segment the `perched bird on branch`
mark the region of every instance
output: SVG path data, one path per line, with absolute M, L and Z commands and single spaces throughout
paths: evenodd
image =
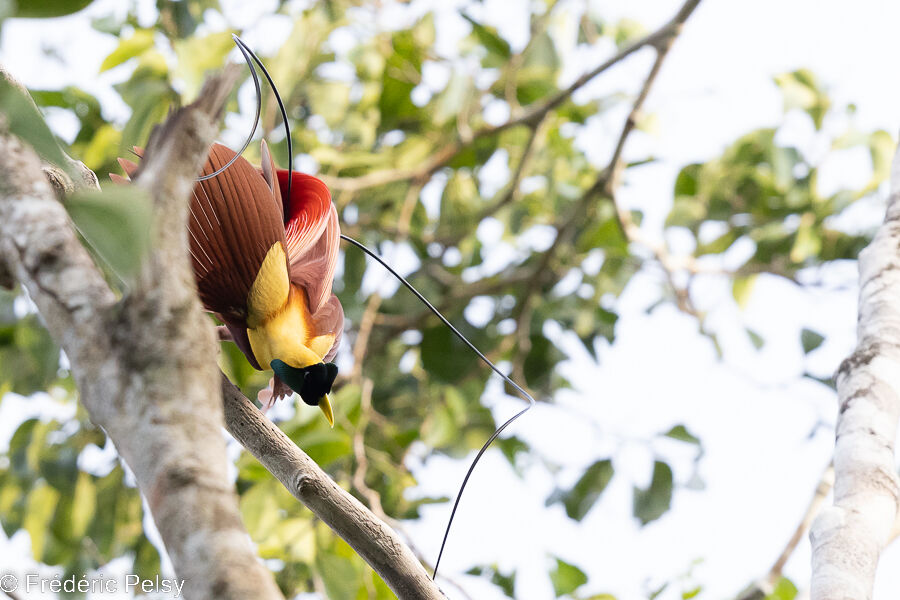
M 294 390 L 307 404 L 319 407 L 332 427 L 335 420 L 328 395 L 338 371 L 333 361 L 341 339 L 344 318 L 342 306 L 331 290 L 340 239 L 338 216 L 327 187 L 317 177 L 276 168 L 264 140 L 261 148 L 262 166 L 257 168 L 225 146 L 213 144 L 190 203 L 189 246 L 200 299 L 205 307 L 224 323 L 221 338 L 233 340 L 257 370 L 272 368 L 274 376 L 268 388 L 260 392 L 260 401 L 267 407 Z M 125 158 L 118 161 L 129 176 L 134 176 L 139 166 Z M 118 182 L 128 181 L 121 176 L 111 176 Z M 143 150 L 134 148 L 139 157 Z
M 251 70 L 257 94 L 256 117 L 253 128 L 239 154 L 215 143 L 194 189 L 190 206 L 189 241 L 193 268 L 203 306 L 225 323 L 219 336 L 235 342 L 256 369 L 271 368 L 275 374 L 268 387 L 258 397 L 266 408 L 294 389 L 307 404 L 319 406 L 333 428 L 335 420 L 328 395 L 338 371 L 332 360 L 341 340 L 344 317 L 341 303 L 331 291 L 339 244 L 342 238 L 378 262 L 415 295 L 443 324 L 529 404 L 495 429 L 472 461 L 457 494 L 431 578 L 435 578 L 462 494 L 476 465 L 491 443 L 510 425 L 536 404 L 532 396 L 503 372 L 476 347 L 408 281 L 372 249 L 340 232 L 338 216 L 326 185 L 317 178 L 293 171 L 290 127 L 285 106 L 272 79 L 262 62 L 236 35 L 232 36 Z M 264 140 L 261 147 L 261 166 L 257 169 L 240 156 L 253 138 L 262 105 L 260 85 L 254 62 L 264 74 L 279 105 L 286 133 L 289 169 L 276 169 Z M 119 163 L 131 178 L 139 168 L 134 162 L 119 158 Z M 127 182 L 122 176 L 110 175 L 117 182 Z M 134 148 L 136 155 L 142 156 L 142 149 Z

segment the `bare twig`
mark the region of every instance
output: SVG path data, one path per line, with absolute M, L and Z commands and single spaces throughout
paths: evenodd
M 679 33 L 684 24 L 701 0 L 687 0 L 672 20 L 653 32 L 627 46 L 592 70 L 584 74 L 565 89 L 558 92 L 542 102 L 537 103 L 501 124 L 494 126 L 487 125 L 477 130 L 467 139 L 461 139 L 446 145 L 420 165 L 410 169 L 390 169 L 372 172 L 358 177 L 330 177 L 323 179 L 331 189 L 355 191 L 398 181 L 426 178 L 448 163 L 461 152 L 483 137 L 494 135 L 518 125 L 529 125 L 533 127 L 543 119 L 547 114 L 561 105 L 579 89 L 599 75 L 646 46 L 653 46 L 661 54 L 665 53 L 673 40 Z
M 545 120 L 541 119 L 532 129 L 514 173 L 503 194 L 500 199 L 484 209 L 478 216 L 479 221 L 494 214 L 506 205 L 517 202 L 520 196 L 520 185 L 525 174 L 531 163 L 537 139 L 541 134 Z
M 253 455 L 299 500 L 341 537 L 372 567 L 401 599 L 444 599 L 444 595 L 429 577 L 412 552 L 384 522 L 379 519 L 354 497 L 339 486 L 277 427 L 258 410 L 226 377 L 222 376 L 222 389 L 224 401 L 226 429 Z
M 607 167 L 601 171 L 594 184 L 583 193 L 565 219 L 557 223 L 554 241 L 532 268 L 524 270 L 518 269 L 511 274 L 471 283 L 448 294 L 440 310 L 452 300 L 495 292 L 514 283 L 528 282 L 523 298 L 516 312 L 518 327 L 522 326 L 528 315 L 532 296 L 538 293 L 549 283 L 553 281 L 555 270 L 550 267 L 560 249 L 577 234 L 578 228 L 590 206 L 599 197 L 612 201 L 622 231 L 629 241 L 638 243 L 650 249 L 665 271 L 668 280 L 682 309 L 699 317 L 686 290 L 676 285 L 675 274 L 678 269 L 689 263 L 671 256 L 663 243 L 650 241 L 633 221 L 629 212 L 615 201 L 615 191 L 619 184 L 624 166 L 623 152 L 626 142 L 635 127 L 644 104 L 674 41 L 680 32 L 684 23 L 699 3 L 699 0 L 689 0 L 668 24 L 622 51 L 628 54 L 646 45 L 652 45 L 657 51 L 656 59 L 626 119 Z M 384 323 L 392 319 L 395 329 L 415 326 L 431 314 L 424 312 L 414 316 L 381 316 L 375 322 Z M 529 331 L 519 329 L 518 341 L 527 352 Z M 515 177 L 521 177 L 529 150 L 526 150 Z M 538 115 L 541 120 L 554 107 L 549 105 Z M 534 142 L 538 123 L 529 142 L 529 148 Z M 430 274 L 440 279 L 440 273 L 433 270 Z M 603 71 L 599 66 L 591 77 Z M 573 84 L 572 92 L 579 87 Z M 439 268 L 429 265 L 433 269 Z
M 625 166 L 624 151 L 627 140 L 639 122 L 644 104 L 676 37 L 684 23 L 700 1 L 687 2 L 673 21 L 669 23 L 671 33 L 658 39 L 655 45 L 657 52 L 656 58 L 627 116 L 608 165 L 589 192 L 600 194 L 612 200 L 621 230 L 629 242 L 636 243 L 648 249 L 663 269 L 670 287 L 681 310 L 696 317 L 702 321 L 702 316 L 693 305 L 687 287 L 679 285 L 676 280 L 676 273 L 684 267 L 685 261 L 672 257 L 664 241 L 650 239 L 634 221 L 630 213 L 616 199 L 616 190 L 620 185 Z

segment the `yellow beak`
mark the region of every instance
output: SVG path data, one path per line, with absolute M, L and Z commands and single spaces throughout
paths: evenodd
M 320 400 L 318 405 L 332 429 L 334 426 L 334 419 L 333 410 L 328 396 L 326 393 Z

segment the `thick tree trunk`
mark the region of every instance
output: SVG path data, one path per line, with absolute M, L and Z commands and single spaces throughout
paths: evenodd
M 143 168 L 135 183 L 149 192 L 154 204 L 154 246 L 133 289 L 119 302 L 78 240 L 65 209 L 48 182 L 36 155 L 18 139 L 0 131 L 0 262 L 26 288 L 53 336 L 68 355 L 82 400 L 94 422 L 105 430 L 130 468 L 147 502 L 186 594 L 193 599 L 282 599 L 272 576 L 259 561 L 240 519 L 236 495 L 227 476 L 227 460 L 222 432 L 223 416 L 218 372 L 211 358 L 216 352 L 212 323 L 204 316 L 195 291 L 186 242 L 188 202 L 195 177 L 205 159 L 225 101 L 238 75 L 234 68 L 207 83 L 199 101 L 173 114 L 149 143 Z

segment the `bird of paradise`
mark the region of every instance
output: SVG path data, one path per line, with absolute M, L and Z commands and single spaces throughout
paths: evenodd
M 265 141 L 261 143 L 262 165 L 257 168 L 225 146 L 213 143 L 199 181 L 195 184 L 190 205 L 189 247 L 198 293 L 204 307 L 224 323 L 221 337 L 235 342 L 255 369 L 273 369 L 274 376 L 268 388 L 259 393 L 265 408 L 295 390 L 308 405 L 319 407 L 332 427 L 334 418 L 329 395 L 338 370 L 333 361 L 342 336 L 344 317 L 341 302 L 331 291 L 340 240 L 338 216 L 325 183 L 312 176 L 276 168 Z M 139 165 L 121 157 L 118 161 L 129 176 L 134 175 Z M 139 157 L 143 155 L 141 148 L 134 148 Z
M 250 67 L 258 98 L 253 129 L 239 153 L 215 142 L 193 190 L 190 208 L 189 247 L 198 293 L 205 309 L 221 320 L 220 339 L 233 341 L 257 370 L 271 369 L 275 373 L 267 388 L 258 393 L 264 408 L 295 391 L 307 405 L 319 406 L 332 428 L 335 420 L 329 396 L 338 371 L 333 361 L 342 337 L 344 314 L 340 300 L 331 291 L 341 238 L 355 246 L 386 268 L 498 375 L 528 401 L 528 405 L 499 426 L 480 449 L 470 465 L 457 494 L 431 577 L 436 577 L 449 532 L 466 484 L 482 455 L 503 430 L 536 404 L 531 395 L 496 367 L 413 286 L 376 253 L 358 241 L 340 233 L 338 216 L 327 186 L 316 177 L 291 170 L 292 148 L 286 110 L 272 79 L 259 58 L 235 35 L 234 40 Z M 261 141 L 261 166 L 255 167 L 241 156 L 254 135 L 261 110 L 260 84 L 252 62 L 260 68 L 275 94 L 287 132 L 288 169 L 277 169 L 265 141 Z M 133 177 L 140 166 L 122 157 L 118 161 L 129 177 Z M 112 180 L 124 184 L 128 179 L 111 173 Z M 143 149 L 133 148 L 139 158 Z

